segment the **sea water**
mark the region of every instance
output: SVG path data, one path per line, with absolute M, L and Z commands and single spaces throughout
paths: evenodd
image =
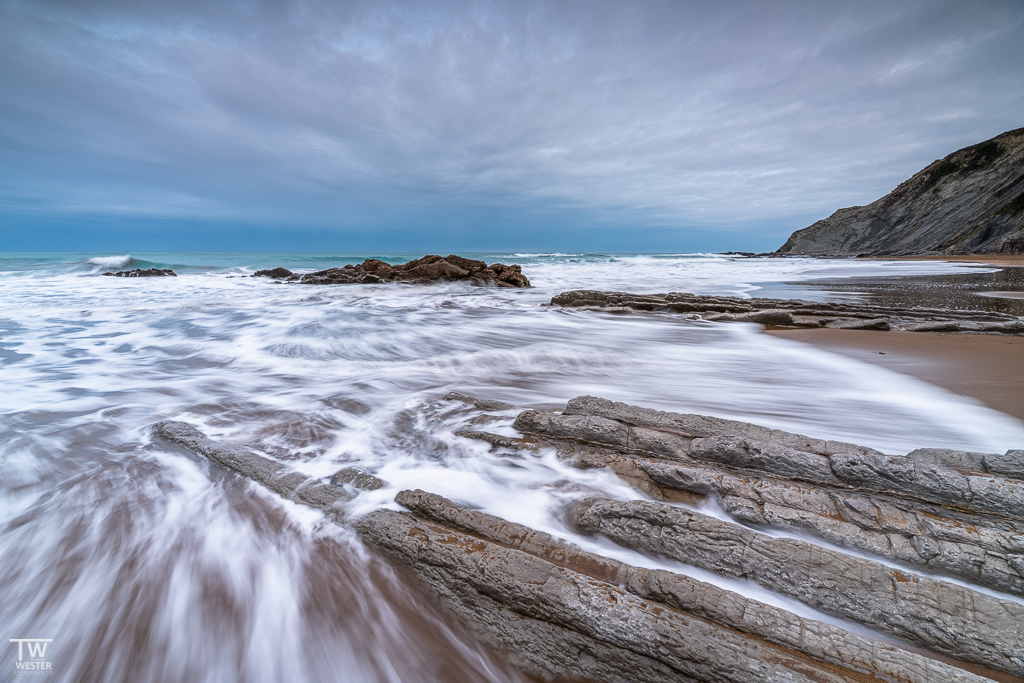
M 483 260 L 519 263 L 535 287 L 524 290 L 450 284 L 305 286 L 248 277 L 255 269 L 280 266 L 303 272 L 357 262 L 372 255 L 399 263 L 423 254 L 106 254 L 0 253 L 0 616 L 7 638 L 52 638 L 47 654 L 58 680 L 151 681 L 515 681 L 522 677 L 463 633 L 415 585 L 366 550 L 350 531 L 153 436 L 151 425 L 166 418 L 191 422 L 213 438 L 250 447 L 313 476 L 326 477 L 343 467 L 359 467 L 389 482 L 386 488 L 361 494 L 348 506 L 351 517 L 393 504 L 398 489 L 421 488 L 636 564 L 670 567 L 804 614 L 807 608 L 757 589 L 575 535 L 560 522 L 563 506 L 584 496 L 643 497 L 607 472 L 575 470 L 549 452 L 511 456 L 454 435 L 459 429 L 476 428 L 512 435 L 511 422 L 521 408 L 559 408 L 575 396 L 589 394 L 660 409 L 738 419 L 824 438 L 852 441 L 895 454 L 926 445 L 996 452 L 1024 444 L 1024 423 L 918 380 L 802 344 L 765 336 L 757 325 L 712 323 L 658 315 L 616 315 L 544 306 L 559 291 L 584 289 L 756 296 L 780 283 L 872 276 L 952 273 L 965 266 L 950 263 L 799 259 L 747 259 L 708 255 L 482 254 Z M 452 390 L 516 405 L 482 425 L 477 410 L 442 398 Z M 179 277 L 128 279 L 101 276 L 105 271 L 172 267 Z M 0 665 L 13 671 L 13 649 Z

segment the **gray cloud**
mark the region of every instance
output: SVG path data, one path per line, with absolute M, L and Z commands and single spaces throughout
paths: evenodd
M 499 213 L 512 224 L 545 215 L 576 216 L 581 224 L 745 231 L 795 229 L 842 206 L 870 202 L 936 157 L 1024 123 L 1024 7 L 1018 2 L 819 3 L 529 2 L 334 3 L 309 1 L 259 3 L 7 2 L 0 12 L 0 216 L 95 216 L 241 222 L 343 229 L 417 217 L 425 230 L 475 230 L 453 216 Z

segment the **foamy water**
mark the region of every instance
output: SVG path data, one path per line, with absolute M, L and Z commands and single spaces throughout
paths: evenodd
M 509 290 L 458 285 L 297 287 L 237 276 L 274 265 L 310 270 L 363 260 L 364 255 L 130 254 L 0 254 L 0 587 L 0 618 L 10 638 L 53 638 L 50 652 L 60 679 L 71 680 L 310 680 L 393 681 L 520 680 L 518 675 L 480 648 L 363 549 L 349 532 L 193 456 L 151 439 L 151 424 L 164 418 L 193 422 L 213 438 L 246 444 L 314 476 L 328 476 L 341 467 L 358 466 L 390 482 L 387 488 L 361 495 L 350 504 L 353 516 L 387 505 L 401 488 L 423 488 L 647 567 L 656 561 L 597 540 L 575 537 L 559 520 L 562 506 L 585 495 L 641 497 L 607 472 L 573 470 L 550 453 L 514 456 L 489 452 L 487 445 L 453 436 L 468 427 L 510 434 L 515 409 L 486 424 L 471 423 L 479 412 L 441 397 L 454 390 L 528 407 L 557 408 L 576 395 L 591 394 L 656 408 L 740 419 L 821 437 L 853 441 L 893 453 L 930 445 L 998 452 L 1024 444 L 1024 424 L 921 381 L 813 348 L 760 334 L 758 326 L 551 309 L 542 305 L 559 291 L 582 288 L 757 295 L 759 283 L 870 275 L 955 272 L 957 264 L 725 258 L 713 256 L 487 255 L 487 261 L 521 262 L 535 289 Z M 106 270 L 172 266 L 178 278 L 124 279 L 98 276 Z M 805 609 L 747 586 L 716 580 L 721 584 L 805 613 Z

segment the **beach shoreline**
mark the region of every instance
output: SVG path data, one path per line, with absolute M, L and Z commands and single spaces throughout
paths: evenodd
M 895 261 L 941 261 L 988 264 L 999 266 L 1024 266 L 1024 254 L 966 254 L 964 255 L 936 255 L 877 257 L 863 257 L 868 260 Z
M 769 328 L 764 329 L 767 335 L 808 344 L 918 378 L 962 396 L 974 398 L 989 407 L 1024 421 L 1024 395 L 1020 379 L 1024 376 L 1024 339 L 1017 336 L 862 330 Z

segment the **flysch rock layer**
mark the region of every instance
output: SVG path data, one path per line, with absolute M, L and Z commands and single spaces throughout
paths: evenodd
M 616 682 L 637 681 L 882 681 L 904 683 L 933 681 L 980 682 L 982 677 L 930 658 L 847 632 L 841 628 L 805 618 L 679 574 L 633 567 L 580 549 L 541 532 L 460 506 L 439 496 L 421 491 L 402 491 L 395 500 L 412 512 L 376 511 L 354 522 L 363 539 L 408 567 L 469 629 L 525 670 L 543 678 L 581 677 L 588 680 Z M 213 441 L 187 423 L 166 422 L 155 425 L 158 434 L 264 485 L 290 499 L 325 511 L 335 521 L 333 502 L 342 499 L 342 490 L 304 476 L 246 449 Z M 344 470 L 337 476 L 347 481 L 360 481 L 360 473 Z M 371 489 L 380 481 L 362 479 Z M 299 492 L 318 490 L 318 494 L 302 496 Z
M 475 631 L 483 634 L 501 650 L 515 649 L 543 675 L 565 674 L 548 663 L 576 659 L 574 675 L 601 680 L 628 681 L 831 681 L 849 680 L 802 658 L 728 628 L 643 599 L 609 583 L 517 550 L 408 514 L 381 509 L 359 520 L 355 526 L 365 540 L 407 565 Z M 481 596 L 514 618 L 502 623 L 481 623 L 479 601 Z M 524 618 L 556 627 L 545 632 L 547 642 L 524 633 L 518 623 Z M 564 630 L 573 634 L 569 639 L 557 632 Z M 595 657 L 593 645 L 604 645 Z
M 257 271 L 252 277 L 267 276 L 283 282 L 305 284 L 373 284 L 387 282 L 422 284 L 434 282 L 460 280 L 503 287 L 530 288 L 530 281 L 522 274 L 520 265 L 488 264 L 483 261 L 452 255 L 445 257 L 437 255 L 428 255 L 403 264 L 389 264 L 378 259 L 368 259 L 360 264 L 350 264 L 343 267 L 303 274 L 296 274 L 283 267 Z
M 991 462 L 997 470 L 1018 473 L 1022 451 L 1011 451 L 1002 456 L 930 449 L 894 457 L 846 443 L 821 440 L 730 420 L 649 410 L 593 397 L 578 397 L 562 413 L 523 411 L 514 426 L 525 434 L 542 438 L 584 467 L 607 466 L 650 495 L 673 500 L 668 490 L 721 497 L 722 508 L 744 523 L 814 534 L 836 545 L 853 548 L 1020 595 L 1024 589 L 1024 529 L 1019 502 L 1024 483 L 977 472 Z M 717 572 L 751 580 L 804 601 L 821 610 L 849 618 L 948 655 L 1018 675 L 1024 674 L 1024 605 L 803 541 L 771 538 L 747 528 L 660 503 L 622 503 L 608 500 L 603 510 L 626 505 L 602 518 L 593 511 L 574 513 L 581 529 L 604 534 L 626 545 L 663 554 Z M 763 543 L 777 553 L 770 562 L 756 562 Z M 652 510 L 689 521 L 662 524 Z
M 867 455 L 883 455 L 880 451 L 844 442 L 814 438 L 739 421 L 700 415 L 675 413 L 634 406 L 597 397 L 583 396 L 569 400 L 563 415 L 589 415 L 603 417 L 618 421 L 626 425 L 652 428 L 662 433 L 682 435 L 687 438 L 721 436 L 741 437 L 765 443 L 769 446 L 780 446 L 827 456 L 839 453 L 861 453 Z M 926 448 L 913 450 L 906 456 L 918 462 L 940 465 L 970 474 L 984 474 L 1024 480 L 1024 450 L 1011 450 L 1004 454 L 983 454 L 949 449 Z
M 514 424 L 523 433 L 599 447 L 580 451 L 564 444 L 560 448 L 582 467 L 608 467 L 649 496 L 670 500 L 684 500 L 672 492 L 718 497 L 724 510 L 740 521 L 798 533 L 810 533 L 840 547 L 847 547 L 1024 597 L 1024 527 L 1019 502 L 1024 486 L 1017 480 L 963 472 L 935 464 L 937 449 L 928 450 L 924 461 L 917 460 L 920 450 L 905 456 L 887 456 L 873 450 L 842 442 L 821 440 L 720 418 L 660 412 L 588 396 L 571 400 L 563 413 L 523 411 Z M 1012 460 L 1024 453 L 1012 451 L 995 461 L 1001 470 L 1013 470 Z M 973 463 L 985 463 L 990 455 L 974 454 Z
M 893 646 L 860 637 L 836 626 L 801 617 L 696 579 L 668 571 L 639 568 L 585 551 L 542 532 L 458 505 L 440 496 L 420 491 L 402 491 L 395 500 L 419 516 L 513 549 L 523 551 L 552 563 L 620 587 L 638 597 L 666 604 L 698 617 L 792 650 L 815 660 L 888 681 L 975 679 L 972 674 Z
M 748 298 L 698 295 L 686 293 L 638 294 L 584 290 L 562 292 L 551 299 L 550 305 L 571 308 L 618 313 L 658 313 L 681 314 L 697 319 L 719 322 L 750 322 L 780 327 L 794 327 L 935 332 L 963 332 L 979 334 L 1024 334 L 1024 318 L 994 311 L 895 307 L 843 302 L 816 302 L 794 299 Z
M 601 534 L 626 546 L 660 554 L 726 576 L 751 580 L 765 587 L 797 599 L 824 612 L 848 618 L 947 655 L 1018 675 L 1024 674 L 1024 605 L 995 597 L 940 580 L 896 570 L 876 562 L 795 539 L 773 537 L 693 511 L 658 502 L 588 499 L 575 508 L 571 517 L 581 531 Z

